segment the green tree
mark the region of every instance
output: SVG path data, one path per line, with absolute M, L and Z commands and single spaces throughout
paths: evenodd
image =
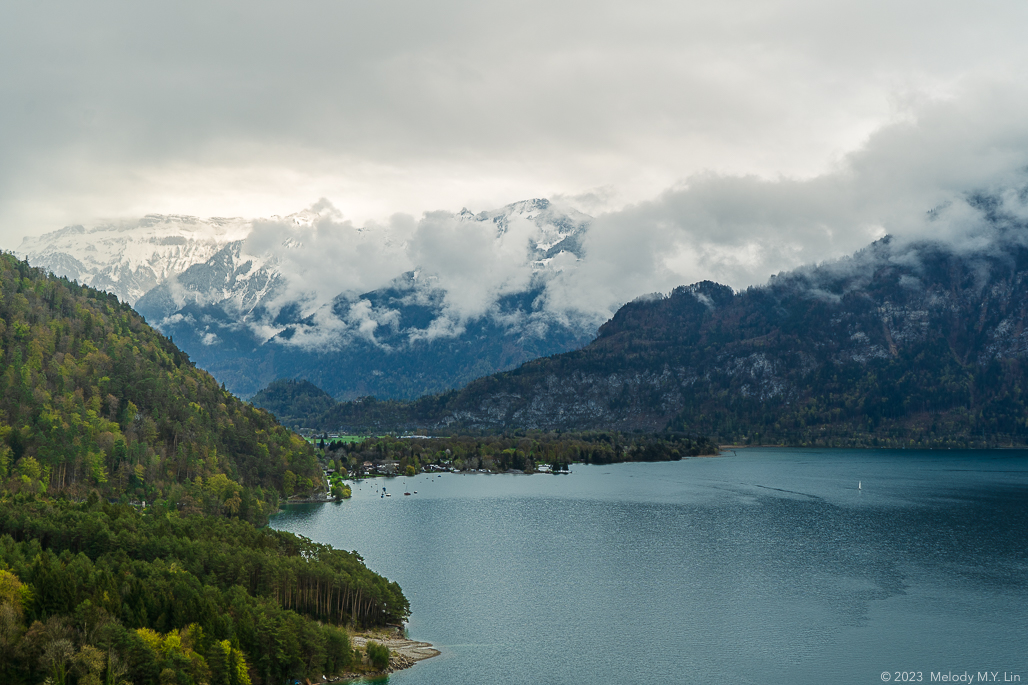
M 212 679 L 212 685 L 252 685 L 249 676 L 245 656 L 227 640 L 223 640 L 213 645 L 210 662 Z
M 386 646 L 374 641 L 369 640 L 366 645 L 366 651 L 370 664 L 378 670 L 383 670 L 389 666 L 390 652 Z

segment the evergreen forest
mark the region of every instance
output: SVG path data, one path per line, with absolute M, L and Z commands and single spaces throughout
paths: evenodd
M 314 446 L 282 427 L 271 414 L 238 400 L 118 298 L 47 274 L 8 254 L 0 254 L 0 682 L 9 683 L 176 685 L 271 683 L 343 672 L 355 664 L 347 629 L 404 621 L 410 608 L 399 587 L 367 569 L 359 554 L 335 550 L 294 535 L 262 528 L 284 497 L 324 490 L 324 477 Z

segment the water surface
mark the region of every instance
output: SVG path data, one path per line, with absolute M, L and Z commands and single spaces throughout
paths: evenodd
M 291 507 L 271 524 L 340 548 L 358 550 L 371 568 L 400 584 L 411 602 L 410 637 L 434 643 L 444 654 L 388 678 L 394 685 L 510 683 L 880 683 L 882 671 L 921 671 L 927 683 L 931 673 L 994 671 L 1028 676 L 1028 451 L 893 451 L 746 449 L 726 456 L 662 463 L 574 466 L 572 475 L 435 475 L 363 481 L 345 503 Z M 383 485 L 394 496 L 379 497 Z

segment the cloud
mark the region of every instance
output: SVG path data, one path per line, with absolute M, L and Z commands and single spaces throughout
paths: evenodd
M 155 5 L 100 1 L 55 9 L 46 3 L 5 3 L 0 10 L 0 160 L 0 228 L 16 245 L 22 234 L 77 223 L 157 212 L 229 216 L 286 214 L 318 197 L 327 197 L 357 225 L 437 208 L 491 208 L 526 196 L 613 197 L 619 205 L 643 201 L 706 170 L 724 176 L 808 178 L 826 171 L 834 159 L 859 147 L 874 130 L 905 117 L 913 102 L 942 99 L 984 77 L 1020 81 L 1028 50 L 1021 32 L 1028 10 L 1017 0 L 975 5 L 969 3 L 745 0 L 708 3 L 656 0 L 627 4 L 619 0 L 480 3 L 459 0 L 377 3 L 318 0 L 285 6 L 266 2 L 183 2 Z
M 779 0 L 684 3 L 677 0 L 493 3 L 447 0 L 424 2 L 180 2 L 162 6 L 101 1 L 55 9 L 45 3 L 5 3 L 0 16 L 0 246 L 14 248 L 22 234 L 153 212 L 246 217 L 283 215 L 324 197 L 299 217 L 255 221 L 245 250 L 272 256 L 287 278 L 276 303 L 300 300 L 318 325 L 294 337 L 318 346 L 351 334 L 377 340 L 398 325 L 390 310 L 350 300 L 341 320 L 332 311 L 336 296 L 374 292 L 408 271 L 441 291 L 442 315 L 415 336 L 449 337 L 475 316 L 510 317 L 497 305 L 505 296 L 540 286 L 546 320 L 594 325 L 637 296 L 708 278 L 739 288 L 765 282 L 772 273 L 845 255 L 890 232 L 900 241 L 934 237 L 968 248 L 994 239 L 973 197 L 979 191 L 1003 198 L 1003 212 L 1024 216 L 1018 194 L 1028 157 L 1026 3 L 1010 0 L 981 3 Z M 544 197 L 595 216 L 577 251 L 550 257 L 542 272 L 529 248 L 538 226 L 520 217 L 505 226 L 467 220 L 457 208 L 490 209 L 524 198 Z
M 1003 212 L 1024 218 L 1027 210 L 1020 190 L 1028 181 L 1028 130 L 1023 115 L 1028 109 L 1025 89 L 995 83 L 965 91 L 948 101 L 924 103 L 906 120 L 880 129 L 861 148 L 843 157 L 829 172 L 805 179 L 700 174 L 654 199 L 597 217 L 583 243 L 586 258 L 568 268 L 549 285 L 548 300 L 552 306 L 602 314 L 640 294 L 708 278 L 738 288 L 764 283 L 772 273 L 849 254 L 888 233 L 900 241 L 941 240 L 959 249 L 981 246 L 994 238 L 985 215 L 974 199 L 981 194 L 1003 198 Z
M 417 226 L 410 216 L 395 215 L 386 223 L 356 227 L 349 221 L 341 220 L 338 210 L 323 198 L 308 210 L 284 219 L 257 220 L 244 244 L 244 252 L 254 255 L 273 255 L 276 266 L 287 279 L 277 299 L 279 304 L 302 301 L 313 307 L 323 307 L 341 293 L 364 293 L 384 287 L 399 275 L 413 268 L 404 246 Z
M 422 275 L 434 279 L 436 287 L 445 292 L 444 309 L 450 319 L 457 321 L 481 316 L 503 295 L 527 290 L 533 274 L 530 251 L 535 246 L 533 238 L 538 238 L 539 228 L 534 222 L 516 215 L 502 230 L 492 221 L 467 220 L 460 216 L 442 212 L 433 212 L 425 216 L 418 226 L 408 246 L 409 259 L 420 267 Z
M 285 325 L 273 323 L 288 306 L 290 316 L 308 321 L 289 333 L 288 343 L 305 347 L 340 346 L 357 337 L 387 347 L 380 333 L 404 333 L 410 341 L 460 336 L 468 322 L 486 316 L 505 328 L 524 327 L 527 332 L 542 333 L 541 321 L 528 321 L 529 313 L 500 305 L 503 298 L 534 290 L 574 254 L 563 252 L 564 239 L 580 234 L 588 218 L 572 209 L 560 210 L 547 201 L 524 201 L 491 213 L 428 212 L 419 220 L 398 214 L 385 223 L 358 227 L 340 218 L 338 211 L 324 199 L 309 209 L 288 217 L 253 221 L 251 233 L 242 244 L 239 263 L 263 264 L 281 277 L 260 309 L 249 317 L 251 325 L 277 334 Z M 363 295 L 389 288 L 404 306 L 433 310 L 434 320 L 414 327 L 392 305 L 366 299 Z M 535 313 L 536 318 L 560 320 L 564 312 L 544 311 Z M 213 297 L 223 296 L 219 288 Z
M 1025 187 L 1028 183 L 1028 129 L 1019 113 L 1028 111 L 1026 90 L 993 83 L 958 93 L 948 100 L 920 102 L 905 119 L 880 129 L 858 149 L 840 158 L 828 172 L 806 178 L 697 174 L 652 199 L 579 221 L 589 225 L 577 238 L 580 247 L 539 259 L 540 252 L 553 242 L 565 211 L 574 214 L 575 197 L 547 205 L 545 217 L 531 202 L 479 215 L 439 211 L 427 212 L 419 219 L 397 214 L 386 222 L 354 226 L 327 199 L 288 219 L 256 221 L 245 248 L 252 253 L 273 253 L 287 282 L 276 304 L 302 301 L 316 324 L 291 339 L 291 343 L 315 348 L 340 344 L 356 336 L 382 345 L 382 335 L 406 330 L 408 340 L 431 340 L 462 335 L 468 322 L 485 316 L 504 326 L 542 335 L 550 324 L 588 329 L 599 325 L 623 304 L 646 293 L 665 292 L 706 278 L 738 288 L 762 284 L 773 274 L 851 254 L 887 234 L 893 235 L 894 256 L 903 254 L 902 245 L 925 239 L 942 241 L 959 250 L 977 250 L 1011 237 L 997 234 L 996 214 L 1010 218 L 1006 224 L 1028 221 Z M 359 295 L 395 284 L 406 272 L 422 285 L 408 294 L 408 304 L 428 304 L 437 312 L 433 321 L 414 330 L 391 305 L 377 305 Z M 500 304 L 504 297 L 538 289 L 537 312 L 504 310 Z M 330 306 L 341 293 L 346 304 L 341 310 Z

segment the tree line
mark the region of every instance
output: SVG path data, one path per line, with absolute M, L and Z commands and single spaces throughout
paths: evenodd
M 553 471 L 566 471 L 572 463 L 604 464 L 631 461 L 670 461 L 695 456 L 717 453 L 717 446 L 706 438 L 682 433 L 642 434 L 624 434 L 614 431 L 586 431 L 571 433 L 552 433 L 537 431 L 520 431 L 496 435 L 484 434 L 478 435 L 462 434 L 424 438 L 407 438 L 392 436 L 374 437 L 358 442 L 332 442 L 325 447 L 327 457 L 336 467 L 357 473 L 364 462 L 396 461 L 401 473 L 415 473 L 433 465 L 459 469 L 482 469 L 500 472 L 509 470 L 532 471 L 544 466 Z
M 0 673 L 8 683 L 63 682 L 204 683 L 280 683 L 286 678 L 334 673 L 351 667 L 355 658 L 345 627 L 377 625 L 405 621 L 410 607 L 399 587 L 367 569 L 357 553 L 336 550 L 290 534 L 223 517 L 184 516 L 157 506 L 144 511 L 92 497 L 81 503 L 20 494 L 0 501 Z

